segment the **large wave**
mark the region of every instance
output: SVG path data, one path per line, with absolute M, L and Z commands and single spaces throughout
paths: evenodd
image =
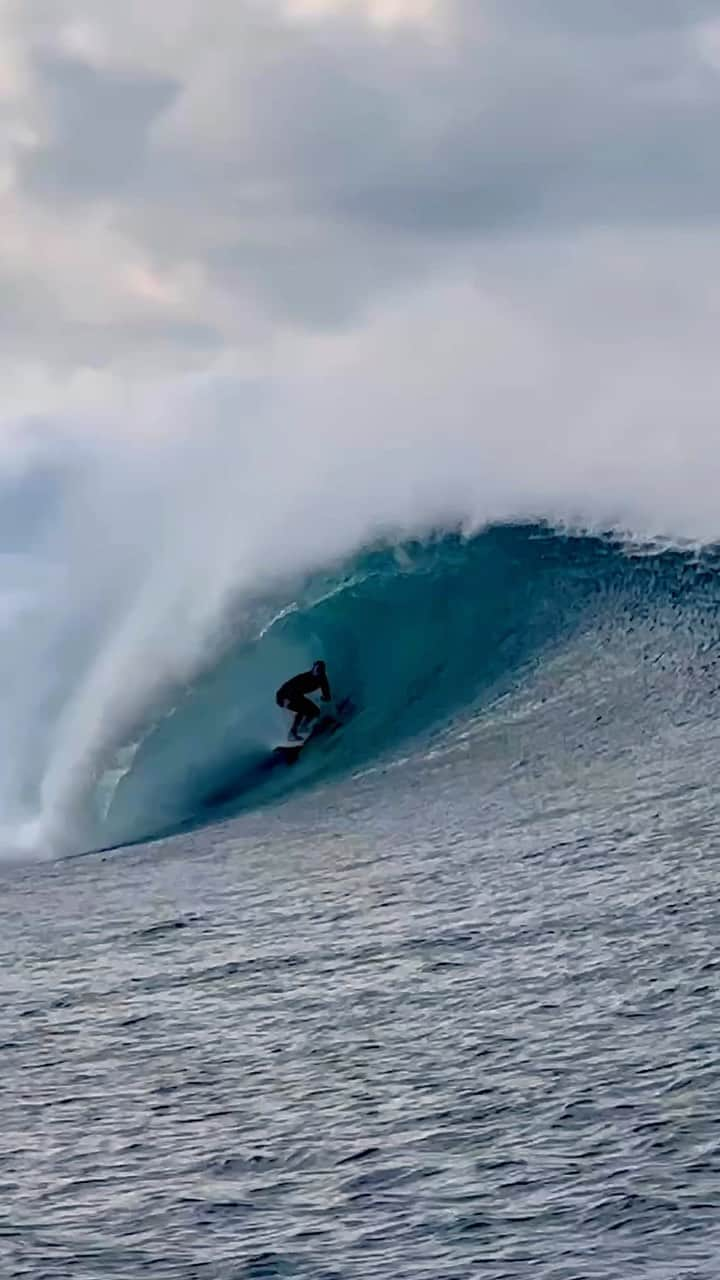
M 99 785 L 105 833 L 114 840 L 146 836 L 159 827 L 207 812 L 215 802 L 233 796 L 237 803 L 251 803 L 308 780 L 320 771 L 347 768 L 351 762 L 370 758 L 472 701 L 478 689 L 502 677 L 555 633 L 564 615 L 554 540 L 546 534 L 507 529 L 490 531 L 470 541 L 454 535 L 370 550 L 331 576 L 315 576 L 297 585 L 296 595 L 256 605 L 253 619 L 236 619 L 245 634 L 141 732 L 135 745 L 122 744 Z M 357 712 L 341 735 L 307 753 L 299 768 L 278 770 L 268 781 L 261 770 L 271 748 L 287 727 L 274 702 L 274 690 L 284 679 L 320 656 L 326 659 L 337 696 L 350 699 Z M 571 613 L 579 606 L 581 592 L 573 601 Z
M 74 391 L 49 385 L 34 417 L 23 416 L 0 433 L 0 853 L 18 850 L 44 854 L 161 828 L 193 810 L 206 793 L 236 786 L 231 758 L 251 764 L 277 730 L 258 717 L 220 733 L 225 716 L 201 715 L 213 686 L 234 715 L 258 688 L 259 707 L 271 706 L 273 685 L 322 647 L 351 690 L 364 668 L 366 695 L 359 716 L 327 756 L 372 755 L 389 736 L 411 731 L 419 706 L 427 726 L 489 676 L 494 609 L 502 618 L 514 593 L 496 590 L 484 539 L 425 547 L 428 530 L 461 528 L 468 536 L 501 522 L 547 520 L 553 528 L 610 529 L 647 538 L 717 539 L 714 355 L 708 338 L 713 299 L 701 254 L 681 311 L 673 308 L 651 351 L 615 331 L 616 311 L 607 300 L 623 296 L 623 257 L 605 243 L 601 274 L 608 288 L 591 340 L 577 336 L 573 298 L 553 298 L 551 332 L 546 332 L 534 309 L 493 290 L 460 285 L 426 291 L 371 318 L 362 333 L 302 346 L 276 376 L 213 372 L 128 391 L 111 378 L 79 379 Z M 416 667 L 427 692 L 397 709 L 396 684 L 375 693 L 384 654 L 398 645 L 404 650 L 400 676 Z M 529 554 L 519 591 L 513 625 L 524 638 L 522 601 L 547 588 L 547 578 Z M 447 591 L 454 602 L 446 636 L 437 647 L 430 600 Z M 597 244 L 588 245 L 583 296 L 599 297 Z M 406 605 L 408 583 L 426 586 L 428 603 Z M 412 550 L 375 552 L 368 571 L 366 548 L 377 540 Z M 569 570 L 560 615 L 576 613 Z M 664 258 L 655 244 L 648 281 L 662 275 Z M 429 677 L 443 660 L 450 653 L 453 672 Z M 434 639 L 418 656 L 423 631 Z M 476 593 L 476 615 L 464 602 Z M 382 581 L 382 609 L 373 603 Z
M 665 661 L 668 642 L 678 654 L 682 636 L 692 635 L 692 648 L 703 671 L 711 668 L 708 616 L 720 603 L 713 554 L 693 559 L 685 553 L 622 547 L 608 539 L 567 536 L 536 526 L 497 526 L 469 539 L 455 533 L 368 550 L 334 574 L 298 581 L 294 595 L 256 601 L 250 612 L 246 605 L 228 625 L 223 652 L 181 689 L 175 689 L 106 756 L 84 798 L 84 843 L 95 846 L 148 838 L 187 823 L 207 823 L 245 806 L 266 803 L 284 793 L 383 759 L 402 742 L 415 744 L 452 727 L 460 735 L 502 695 L 528 681 L 528 672 L 546 668 L 553 656 L 567 651 L 580 635 L 591 636 L 576 709 L 613 700 L 600 674 L 600 650 L 612 638 L 643 635 L 634 677 L 647 697 L 647 680 L 641 665 Z M 341 733 L 306 753 L 299 766 L 266 770 L 270 750 L 284 730 L 272 694 L 282 679 L 324 655 L 338 696 L 351 698 L 357 713 Z M 616 699 L 628 702 L 617 673 Z M 640 698 L 632 716 L 642 714 Z

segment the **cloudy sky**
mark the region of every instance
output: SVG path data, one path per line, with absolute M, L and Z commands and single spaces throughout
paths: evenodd
M 0 11 L 0 358 L 13 387 L 83 369 L 146 372 L 207 367 L 268 368 L 314 341 L 349 335 L 424 287 L 454 279 L 529 305 L 560 280 L 572 291 L 574 268 L 595 236 L 596 259 L 625 257 L 623 277 L 659 273 L 658 292 L 671 295 L 698 266 L 698 238 L 715 235 L 720 189 L 716 143 L 720 118 L 720 22 L 716 3 L 704 0 L 205 0 L 6 0 Z
M 302 489 L 326 506 L 357 491 L 345 544 L 399 514 L 435 518 L 438 510 L 563 515 L 700 536 L 717 536 L 720 267 L 720 16 L 711 0 L 152 0 L 6 0 L 0 11 L 0 462 L 60 449 L 65 464 L 72 432 L 129 438 L 206 436 L 208 474 L 224 469 L 247 480 L 227 501 L 242 512 L 282 491 L 274 525 L 297 519 Z M 251 535 L 260 546 L 270 535 L 263 519 Z

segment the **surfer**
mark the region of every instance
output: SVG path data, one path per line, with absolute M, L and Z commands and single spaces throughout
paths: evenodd
M 317 660 L 309 671 L 302 672 L 288 680 L 277 690 L 276 701 L 278 705 L 293 712 L 295 716 L 289 735 L 293 741 L 303 741 L 300 730 L 303 725 L 311 723 L 320 715 L 320 709 L 307 695 L 319 690 L 323 701 L 328 703 L 332 698 L 324 660 Z

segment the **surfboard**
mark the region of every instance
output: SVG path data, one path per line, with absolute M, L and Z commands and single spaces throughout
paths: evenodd
M 280 756 L 290 762 L 294 762 L 299 756 L 303 749 L 309 742 L 339 726 L 339 722 L 332 718 L 324 717 L 314 725 L 312 730 L 299 741 L 287 739 L 273 747 L 273 753 Z
M 272 747 L 272 753 L 275 758 L 280 759 L 289 764 L 297 761 L 305 743 L 303 742 L 285 742 Z
M 323 713 L 315 722 L 310 732 L 304 735 L 301 741 L 286 739 L 272 748 L 273 757 L 283 760 L 287 763 L 295 763 L 306 746 L 321 737 L 332 734 L 342 727 L 352 715 L 353 707 L 348 698 L 337 704 L 335 714 Z
M 272 749 L 276 751 L 282 750 L 291 751 L 298 751 L 302 749 L 310 735 L 304 735 L 299 739 L 294 739 L 286 737 L 278 741 L 273 745 Z

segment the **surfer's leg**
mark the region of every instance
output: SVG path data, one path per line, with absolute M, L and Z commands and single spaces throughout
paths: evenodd
M 308 697 L 301 697 L 293 705 L 293 710 L 297 711 L 296 719 L 291 732 L 291 737 L 297 737 L 301 736 L 301 729 L 307 729 L 320 714 L 319 708 Z
M 293 713 L 294 718 L 288 735 L 291 740 L 300 740 L 299 727 L 303 717 L 303 711 L 300 704 L 302 699 L 285 697 L 279 704 L 287 711 Z
M 320 716 L 320 710 L 314 702 L 308 698 L 303 698 L 303 704 L 304 718 L 310 723 Z

